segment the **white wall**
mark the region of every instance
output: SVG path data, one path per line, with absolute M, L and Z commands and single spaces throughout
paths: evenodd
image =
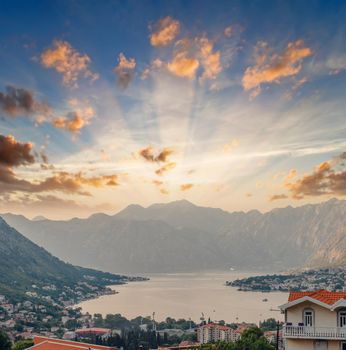
M 287 310 L 287 322 L 291 322 L 294 326 L 299 323 L 303 322 L 303 313 L 304 309 L 308 308 L 314 310 L 315 323 L 315 327 L 337 327 L 337 311 L 331 311 L 325 308 L 313 303 L 306 301 L 295 306 L 291 307 Z
M 285 350 L 315 350 L 314 345 L 314 340 L 294 339 L 287 339 L 286 342 L 286 346 Z M 333 341 L 328 341 L 328 350 L 340 350 L 341 348 L 341 342 L 339 341 L 331 340 Z

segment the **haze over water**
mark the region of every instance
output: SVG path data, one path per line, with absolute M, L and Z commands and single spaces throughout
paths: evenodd
M 119 294 L 103 296 L 97 299 L 87 301 L 80 304 L 84 311 L 91 314 L 98 313 L 105 315 L 110 313 L 114 314 L 119 313 L 128 318 L 133 318 L 137 316 L 150 316 L 154 311 L 156 320 L 163 320 L 167 317 L 191 319 L 198 322 L 202 313 L 213 320 L 224 320 L 228 322 L 256 322 L 271 317 L 282 320 L 283 316 L 279 311 L 271 311 L 287 301 L 288 293 L 241 292 L 234 288 L 225 286 L 225 281 L 255 275 L 257 273 L 229 271 L 230 272 L 211 272 L 164 274 L 149 274 L 150 281 L 144 282 L 135 282 L 120 286 L 113 286 L 115 290 L 119 291 Z M 264 298 L 268 298 L 268 302 L 263 302 Z

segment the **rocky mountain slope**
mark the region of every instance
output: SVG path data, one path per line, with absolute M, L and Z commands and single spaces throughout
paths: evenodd
M 115 271 L 136 273 L 189 271 L 207 269 L 222 269 L 232 267 L 246 269 L 279 270 L 307 265 L 312 266 L 336 265 L 346 263 L 346 240 L 345 236 L 346 218 L 346 202 L 334 199 L 320 204 L 276 209 L 264 214 L 257 211 L 230 213 L 219 209 L 200 207 L 184 200 L 165 204 L 155 204 L 147 208 L 136 205 L 131 205 L 114 216 L 96 214 L 86 219 L 74 219 L 67 221 L 53 221 L 49 220 L 31 221 L 22 216 L 8 214 L 2 215 L 8 222 L 30 239 L 66 261 L 76 264 Z
M 52 255 L 26 238 L 0 218 L 0 294 L 4 294 L 8 297 L 20 298 L 27 291 L 32 289 L 33 284 L 38 291 L 43 286 L 52 284 L 56 287 L 57 293 L 66 286 L 74 288 L 80 283 L 86 282 L 98 286 L 103 286 L 113 283 L 119 283 L 127 281 L 127 277 L 75 266 L 65 263 Z

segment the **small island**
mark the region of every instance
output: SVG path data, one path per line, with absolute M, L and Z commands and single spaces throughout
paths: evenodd
M 336 268 L 328 268 L 309 270 L 292 273 L 255 276 L 241 279 L 237 279 L 233 281 L 226 281 L 227 286 L 235 287 L 240 291 L 250 291 L 273 292 L 303 291 L 325 289 L 332 291 L 343 291 L 345 287 L 346 267 L 340 267 Z

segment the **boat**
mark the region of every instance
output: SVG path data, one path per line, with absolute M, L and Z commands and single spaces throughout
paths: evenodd
M 265 298 L 261 301 L 264 302 L 268 302 L 268 300 L 269 299 Z

